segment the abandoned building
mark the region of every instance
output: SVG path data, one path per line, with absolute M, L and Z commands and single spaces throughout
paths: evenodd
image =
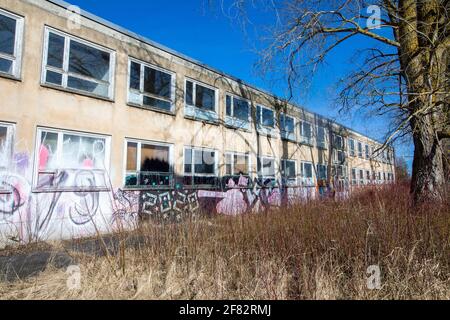
M 208 208 L 215 212 L 232 215 L 258 210 L 264 207 L 314 199 L 332 189 L 338 197 L 345 197 L 361 188 L 395 181 L 393 147 L 381 148 L 381 143 L 304 108 L 293 105 L 233 77 L 86 12 L 75 13 L 70 4 L 59 0 L 0 0 L 0 243 L 88 236 L 99 232 L 109 232 L 120 225 L 135 223 L 140 216 L 174 219 Z

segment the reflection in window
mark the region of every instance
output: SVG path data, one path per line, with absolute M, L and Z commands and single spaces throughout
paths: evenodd
M 295 182 L 296 180 L 296 162 L 293 160 L 283 160 L 282 163 L 282 177 L 288 181 Z
M 75 39 L 67 35 L 54 31 L 46 29 L 46 38 L 47 44 L 45 61 L 44 82 L 50 84 L 94 94 L 99 96 L 112 98 L 112 74 L 113 56 L 110 50 L 103 49 L 99 49 L 96 45 L 88 44 L 83 41 Z M 68 49 L 68 55 L 63 54 Z
M 228 95 L 226 97 L 226 115 L 229 117 L 235 118 L 244 122 L 248 122 L 249 121 L 250 113 L 250 105 L 248 101 L 240 98 Z
M 272 158 L 262 157 L 258 157 L 257 168 L 259 176 L 263 178 L 275 178 L 276 171 L 275 170 L 275 160 Z
M 174 76 L 170 73 L 140 62 L 130 60 L 129 87 L 129 102 L 140 105 L 141 106 L 155 108 L 167 111 L 172 111 L 174 99 L 174 90 L 173 86 Z
M 7 125 L 0 124 L 0 169 L 5 171 L 8 167 L 10 162 L 11 154 L 12 141 L 11 140 L 11 126 Z
M 226 169 L 226 175 L 233 176 L 237 176 L 241 175 L 248 176 L 249 174 L 249 155 L 245 154 L 244 154 L 227 153 L 225 157 L 226 157 L 226 161 L 225 165 Z
M 307 186 L 312 186 L 314 185 L 313 174 L 313 167 L 312 163 L 306 162 L 302 162 L 301 165 L 301 171 L 302 185 Z
M 127 144 L 126 175 L 125 184 L 128 187 L 152 187 L 171 186 L 173 182 L 173 178 L 170 154 L 171 146 L 141 142 L 128 141 Z
M 321 148 L 326 148 L 326 129 L 322 126 L 318 126 L 317 129 L 317 146 Z
M 211 111 L 215 111 L 216 107 L 216 91 L 212 89 L 199 84 L 192 81 L 186 80 L 186 104 Z
M 268 108 L 263 107 L 261 106 L 257 106 L 257 123 L 261 126 L 267 127 L 270 128 L 274 128 L 275 124 L 274 111 Z
M 76 187 L 106 187 L 105 173 L 107 166 L 106 162 L 107 150 L 107 139 L 103 137 L 91 135 L 50 130 L 39 130 L 39 143 L 37 155 L 37 183 L 39 188 Z M 90 174 L 84 175 L 78 174 L 84 172 L 91 172 Z
M 185 184 L 200 185 L 204 184 L 211 185 L 216 183 L 216 169 L 217 165 L 216 160 L 216 152 L 212 150 L 201 149 L 191 148 L 185 148 L 184 157 L 184 166 Z
M 15 15 L 0 9 L 0 73 L 4 73 L 18 78 L 20 75 L 21 52 L 19 50 L 22 41 L 23 27 L 23 19 Z
M 300 124 L 300 128 L 301 142 L 307 144 L 311 144 L 312 142 L 312 127 L 310 123 L 305 121 L 301 121 Z

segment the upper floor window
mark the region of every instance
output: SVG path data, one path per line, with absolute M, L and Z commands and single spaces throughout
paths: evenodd
M 173 112 L 173 109 L 175 97 L 175 75 L 171 72 L 159 68 L 130 58 L 129 63 L 129 86 L 128 103 L 135 104 L 144 107 L 159 109 L 164 111 Z
M 312 127 L 311 123 L 305 121 L 301 121 L 300 124 L 300 130 L 301 142 L 307 144 L 312 144 Z
M 290 140 L 295 140 L 295 122 L 294 118 L 283 113 L 281 113 L 280 116 L 280 126 L 281 134 L 282 138 Z
M 35 175 L 36 186 L 40 189 L 53 189 L 62 190 L 74 188 L 86 188 L 90 189 L 105 188 L 108 186 L 105 173 L 109 167 L 110 138 L 105 136 L 60 130 L 46 129 L 38 129 L 38 136 L 36 158 L 37 165 Z
M 365 147 L 365 157 L 366 159 L 370 159 L 370 150 L 369 145 L 366 144 Z
M 358 142 L 357 147 L 358 145 L 358 157 L 363 158 L 363 146 L 361 142 Z
M 334 141 L 334 148 L 338 150 L 344 150 L 344 140 L 342 136 L 335 134 L 333 135 Z
M 96 96 L 111 99 L 113 98 L 113 83 L 115 59 L 115 55 L 113 51 L 100 46 L 46 27 L 45 32 L 44 59 L 42 75 L 42 83 Z
M 217 153 L 215 150 L 200 148 L 186 147 L 184 150 L 184 173 L 185 177 L 184 182 L 188 185 L 212 185 L 216 184 L 217 168 Z
M 9 168 L 11 160 L 13 143 L 12 144 L 13 134 L 13 125 L 9 124 L 0 123 L 0 170 L 5 170 L 5 171 Z M 1 190 L 1 185 L 0 188 Z
M 22 44 L 23 38 L 24 19 L 21 17 L 0 9 L 0 74 L 5 74 L 16 78 L 20 78 L 21 68 Z
M 186 80 L 186 86 L 185 101 L 187 105 L 192 106 L 203 109 L 213 111 L 215 112 L 216 108 L 216 102 L 217 94 L 216 89 L 211 87 L 200 84 L 191 80 Z
M 226 124 L 235 127 L 247 129 L 250 129 L 250 102 L 242 98 L 237 97 L 230 95 L 226 95 Z
M 355 140 L 353 139 L 349 139 L 349 150 L 350 156 L 356 156 L 355 147 Z
M 257 108 L 256 118 L 257 120 L 257 124 L 262 127 L 266 127 L 272 129 L 275 127 L 275 121 L 274 112 L 272 109 L 268 108 L 258 105 Z
M 231 176 L 239 176 L 241 175 L 248 176 L 250 171 L 249 155 L 247 154 L 231 153 L 226 153 L 225 157 L 225 161 L 226 175 Z
M 150 142 L 134 140 L 126 140 L 126 166 L 125 187 L 152 187 L 173 186 L 172 145 Z
M 317 146 L 324 149 L 327 147 L 326 144 L 326 131 L 325 127 L 321 126 L 318 126 L 317 129 Z

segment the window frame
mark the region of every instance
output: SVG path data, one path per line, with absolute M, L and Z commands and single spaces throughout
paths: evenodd
M 325 126 L 321 125 L 317 125 L 316 128 L 316 137 L 317 135 L 316 142 L 316 146 L 319 148 L 326 150 L 328 149 L 327 146 L 327 129 Z M 323 145 L 322 143 L 319 139 L 319 129 L 323 129 L 324 133 Z M 342 137 L 341 138 L 342 140 Z
M 312 161 L 301 161 L 300 164 L 300 174 L 301 182 L 302 186 L 310 186 L 310 187 L 314 186 L 314 185 L 316 181 L 314 171 L 314 165 Z M 305 164 L 307 164 L 311 166 L 311 177 L 308 177 L 304 176 L 305 168 Z M 311 179 L 311 181 L 306 181 L 306 179 Z
M 316 177 L 317 181 L 322 180 L 327 180 L 328 178 L 328 165 L 326 164 L 320 163 L 316 165 Z M 319 167 L 323 167 L 325 170 L 325 178 L 323 178 L 319 177 L 320 172 Z M 337 176 L 337 173 L 336 174 Z
M 365 155 L 365 159 L 368 160 L 371 158 L 370 148 L 368 144 L 365 144 L 365 149 L 364 147 Z
M 9 11 L 0 8 L 0 14 L 16 21 L 16 27 L 14 41 L 14 51 L 13 55 L 5 54 L 0 52 L 0 58 L 10 61 L 12 61 L 12 73 L 2 72 L 0 70 L 0 76 L 13 79 L 20 80 L 22 76 L 23 50 L 25 19 L 24 17 Z
M 9 143 L 9 145 L 7 145 L 6 156 L 6 160 L 5 167 L 1 167 L 1 162 L 0 165 L 0 171 L 3 170 L 7 170 L 11 168 L 13 158 L 14 154 L 14 144 L 16 125 L 15 123 L 12 123 L 0 121 L 0 127 L 3 127 L 7 129 L 6 138 Z M 0 184 L 0 190 L 2 190 L 2 186 Z
M 364 159 L 364 155 L 363 144 L 361 141 L 357 141 L 357 153 L 359 158 Z
M 281 159 L 281 168 L 280 173 L 281 171 L 281 177 L 287 182 L 297 184 L 298 178 L 298 168 L 297 161 L 294 159 Z M 295 175 L 294 178 L 290 178 L 286 176 L 285 177 L 286 165 L 287 162 L 293 162 L 294 164 Z
M 135 58 L 131 56 L 128 56 L 127 87 L 127 104 L 132 106 L 136 106 L 144 109 L 158 112 L 175 114 L 176 94 L 176 73 L 170 70 L 154 65 L 142 60 Z M 150 93 L 144 92 L 145 80 L 145 67 L 161 72 L 171 75 L 171 98 L 169 99 Z M 135 89 L 130 88 L 131 66 L 132 62 L 140 65 L 140 76 L 139 91 Z M 171 106 L 170 110 L 162 109 L 154 106 L 144 105 L 144 96 L 163 101 L 169 102 Z M 133 91 L 136 95 L 139 94 L 139 103 L 134 102 L 130 98 Z
M 122 183 L 125 189 L 140 190 L 160 189 L 165 188 L 169 188 L 174 186 L 174 144 L 150 140 L 130 138 L 124 138 L 124 153 L 123 157 L 124 161 L 123 170 L 123 179 Z M 127 186 L 126 183 L 126 179 L 128 174 L 132 173 L 136 173 L 136 175 L 141 172 L 141 152 L 142 144 L 169 148 L 169 170 L 168 174 L 172 176 L 169 186 L 164 185 L 162 186 L 143 186 L 145 185 Z M 127 155 L 127 151 L 128 143 L 137 143 L 136 162 L 136 171 L 131 171 L 127 170 L 127 161 L 128 163 Z
M 255 112 L 256 116 L 256 123 L 258 132 L 264 134 L 269 135 L 273 135 L 276 129 L 277 123 L 276 118 L 276 114 L 275 110 L 271 108 L 261 104 L 256 104 Z M 273 115 L 273 127 L 262 124 L 263 116 L 263 109 L 271 111 Z M 258 114 L 258 107 L 260 112 Z
M 248 99 L 238 96 L 228 92 L 226 92 L 225 95 L 225 123 L 227 126 L 235 128 L 244 130 L 251 131 L 252 115 L 252 108 L 253 110 L 252 102 Z M 248 118 L 247 120 L 243 120 L 235 117 L 234 114 L 234 99 L 237 99 L 242 100 L 247 102 L 248 106 Z M 227 115 L 227 96 L 231 97 L 231 114 L 233 115 Z M 241 123 L 240 125 L 235 123 Z
M 48 192 L 64 192 L 66 191 L 71 192 L 80 188 L 76 186 L 72 186 L 65 188 L 56 188 L 52 187 L 46 188 L 39 188 L 38 184 L 39 178 L 39 150 L 41 143 L 42 132 L 56 133 L 58 135 L 57 142 L 58 149 L 57 154 L 57 158 L 60 159 L 64 140 L 62 137 L 66 134 L 82 137 L 104 139 L 105 143 L 105 148 L 104 171 L 108 176 L 111 171 L 111 136 L 109 135 L 94 133 L 65 129 L 52 128 L 40 126 L 36 128 L 36 132 L 33 173 L 33 179 L 32 184 L 34 192 L 41 192 L 39 191 Z M 109 189 L 104 187 L 96 187 L 92 188 L 88 188 L 92 191 L 109 191 Z M 60 167 L 55 169 L 54 171 L 75 169 L 76 168 Z M 104 169 L 94 169 L 91 171 L 100 171 Z M 82 170 L 88 170 L 87 168 Z
M 260 164 L 260 169 L 259 171 L 257 167 L 257 175 L 259 179 L 267 180 L 268 179 L 276 180 L 277 174 L 277 169 L 276 158 L 272 156 L 258 156 L 257 159 L 257 166 L 259 162 Z M 264 160 L 268 160 L 273 161 L 274 167 L 274 175 L 264 175 L 263 172 L 263 166 Z
M 219 158 L 218 151 L 217 149 L 206 147 L 197 147 L 187 145 L 183 147 L 183 174 L 184 176 L 188 176 L 195 177 L 193 176 L 204 177 L 218 177 Z M 195 151 L 210 152 L 214 152 L 214 174 L 207 174 L 195 173 L 194 155 Z M 191 163 L 192 168 L 191 169 L 191 173 L 188 174 L 185 170 L 185 165 L 186 165 L 185 161 L 186 157 L 186 149 L 190 149 L 194 152 L 192 152 Z
M 189 77 L 185 77 L 184 86 L 184 102 L 185 106 L 193 107 L 202 110 L 206 112 L 213 112 L 217 114 L 219 113 L 219 90 L 218 88 L 205 83 L 194 79 Z M 195 105 L 196 99 L 196 95 L 197 85 L 201 86 L 214 91 L 215 95 L 214 102 L 214 110 L 212 110 L 204 109 Z M 186 100 L 187 100 L 187 83 L 188 81 L 193 83 L 193 100 L 194 104 L 188 104 Z
M 228 176 L 237 176 L 235 175 L 234 174 L 235 168 L 234 157 L 237 156 L 243 156 L 247 158 L 248 160 L 247 166 L 247 170 L 248 174 L 243 176 L 246 176 L 251 177 L 251 158 L 250 153 L 235 152 L 231 151 L 229 152 L 225 152 L 224 156 L 225 158 L 225 175 Z M 228 166 L 227 160 L 227 156 L 231 156 L 233 160 L 231 164 L 231 168 L 232 174 L 227 174 L 226 169 L 227 164 Z
M 313 137 L 314 127 L 312 122 L 302 119 L 297 123 L 299 123 L 300 137 L 299 135 L 300 141 L 300 143 L 305 144 L 311 146 L 313 145 Z M 310 125 L 310 135 L 309 140 L 305 138 L 307 138 L 308 137 L 304 135 L 304 126 L 302 126 L 306 123 Z
M 349 156 L 354 157 L 356 157 L 356 143 L 355 145 L 356 140 L 352 138 L 347 139 L 349 140 L 348 147 L 349 153 L 348 151 L 349 155 Z M 353 149 L 352 147 L 353 144 Z
M 69 92 L 110 101 L 114 101 L 115 97 L 115 85 L 116 51 L 90 41 L 59 30 L 45 24 L 44 29 L 43 54 L 42 58 L 41 75 L 41 86 L 48 87 Z M 110 54 L 109 68 L 109 82 L 103 81 L 80 75 L 71 73 L 69 70 L 70 50 L 70 45 L 71 41 L 75 41 L 81 44 Z M 64 45 L 63 64 L 61 69 L 51 66 L 47 66 L 48 60 L 48 51 L 50 32 L 64 38 Z M 100 84 L 109 84 L 108 91 L 108 95 L 106 96 L 74 88 L 68 87 L 68 79 L 70 75 L 80 80 L 94 82 Z M 58 73 L 62 75 L 61 85 L 46 82 L 47 71 Z
M 297 123 L 296 118 L 287 114 L 288 113 L 281 112 L 279 118 L 279 126 L 281 138 L 286 140 L 295 141 L 296 141 L 296 127 Z M 286 118 L 291 118 L 293 121 L 293 129 L 292 131 L 288 131 L 284 130 L 281 126 L 283 122 L 285 125 Z

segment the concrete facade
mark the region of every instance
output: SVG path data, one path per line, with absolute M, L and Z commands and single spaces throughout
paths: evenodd
M 394 182 L 394 152 L 391 148 L 377 156 L 371 152 L 380 147 L 380 143 L 302 108 L 285 103 L 271 95 L 202 64 L 90 15 L 86 13 L 76 16 L 66 9 L 67 4 L 61 1 L 33 0 L 0 0 L 0 16 L 7 16 L 17 21 L 15 51 L 11 56 L 2 55 L 0 46 L 0 59 L 14 61 L 13 66 L 8 72 L 0 72 L 0 128 L 5 128 L 2 142 L 2 187 L 0 197 L 0 232 L 4 241 L 31 241 L 44 238 L 76 237 L 111 231 L 115 227 L 117 217 L 135 223 L 135 218 L 152 205 L 158 206 L 157 213 L 170 215 L 177 203 L 197 210 L 199 198 L 209 199 L 224 214 L 227 206 L 213 201 L 215 191 L 222 200 L 230 185 L 228 178 L 223 184 L 219 180 L 227 176 L 226 153 L 249 154 L 248 188 L 267 187 L 279 189 L 286 185 L 297 189 L 308 188 L 311 195 L 318 191 L 318 165 L 323 164 L 333 183 L 344 192 L 363 185 Z M 109 69 L 98 83 L 108 83 L 109 93 L 103 96 L 95 93 L 101 85 L 84 92 L 50 84 L 46 79 L 47 72 L 57 70 L 48 65 L 49 32 L 95 48 L 109 55 Z M 127 168 L 133 166 L 127 142 L 167 147 L 170 166 L 170 184 L 125 185 Z M 57 155 L 42 150 L 41 139 L 51 137 L 59 149 L 58 157 L 67 157 L 62 150 L 71 135 L 73 140 L 95 141 L 90 146 L 98 149 L 103 166 L 90 167 L 91 159 L 84 159 L 84 167 L 65 168 L 61 158 L 54 172 L 41 171 L 41 162 Z M 147 94 L 142 92 L 133 97 L 130 87 L 131 61 L 142 63 L 141 71 L 155 70 L 163 73 L 148 73 L 156 82 L 170 75 L 170 96 L 156 101 L 170 106 L 169 110 L 135 104 L 138 98 Z M 214 152 L 214 175 L 216 182 L 198 189 L 195 185 L 186 186 L 186 147 L 204 148 Z M 197 84 L 197 94 L 206 88 L 214 91 L 214 112 L 186 104 L 187 81 Z M 227 116 L 227 95 L 248 100 L 249 108 L 249 121 L 241 123 L 234 122 L 235 118 Z M 275 127 L 257 125 L 257 105 L 273 110 Z M 274 176 L 264 177 L 258 170 L 258 156 L 274 159 Z M 296 127 L 293 133 L 285 133 L 280 130 L 280 113 L 293 117 Z M 293 161 L 297 172 L 289 179 L 284 179 L 282 159 Z M 337 161 L 336 135 L 342 136 L 344 161 Z M 308 132 L 308 125 L 302 128 L 301 121 L 311 123 L 311 140 L 306 143 L 301 131 Z M 325 145 L 318 146 L 318 126 L 325 127 Z M 314 175 L 309 179 L 302 163 L 310 163 Z M 350 139 L 355 139 L 355 156 L 351 156 Z M 229 214 L 238 214 L 256 206 L 249 206 L 248 201 L 244 209 Z M 41 187 L 41 176 L 53 182 Z M 207 94 L 200 98 L 202 103 L 211 104 Z M 342 166 L 343 176 L 336 175 L 337 166 Z M 158 199 L 142 202 L 142 198 L 152 197 L 152 193 Z M 358 142 L 362 147 L 362 154 L 358 154 Z M 64 177 L 65 184 L 54 183 Z M 354 168 L 357 175 L 356 180 L 351 176 Z M 71 53 L 66 41 L 66 55 Z M 366 158 L 366 144 L 371 154 Z M 69 70 L 65 76 L 70 80 L 71 75 Z M 148 95 L 152 102 L 156 95 Z M 259 177 L 258 183 L 250 183 Z M 364 177 L 358 176 L 362 169 Z

